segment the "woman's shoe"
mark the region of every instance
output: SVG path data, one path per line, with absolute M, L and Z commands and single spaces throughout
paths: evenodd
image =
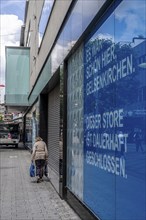
M 40 183 L 41 181 L 41 179 L 39 177 L 37 180 L 37 183 Z

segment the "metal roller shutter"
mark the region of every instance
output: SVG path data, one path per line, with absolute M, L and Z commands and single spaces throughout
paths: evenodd
M 52 170 L 56 171 L 59 176 L 59 137 L 60 119 L 60 99 L 59 97 L 60 89 L 58 84 L 48 95 L 48 145 L 49 157 L 49 161 L 48 159 L 49 166 Z

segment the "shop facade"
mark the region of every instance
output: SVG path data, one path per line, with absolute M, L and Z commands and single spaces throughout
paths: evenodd
M 26 114 L 26 126 L 28 123 L 28 134 L 31 130 L 31 140 L 32 146 L 36 135 L 41 135 L 47 144 L 49 153 L 49 169 L 51 182 L 61 197 L 66 199 L 69 203 L 80 215 L 84 219 L 121 220 L 145 220 L 146 216 L 146 160 L 145 156 L 146 148 L 146 137 L 145 133 L 146 125 L 146 8 L 146 0 L 100 1 L 85 1 L 79 0 L 66 2 L 66 13 L 51 48 L 48 52 L 45 49 L 46 56 L 41 57 L 42 52 L 40 48 L 47 44 L 47 28 L 49 28 L 49 22 L 44 34 L 36 60 L 32 62 L 32 71 L 40 64 L 40 60 L 44 60 L 41 68 L 38 67 L 38 75 L 33 77 L 34 81 L 29 97 L 29 102 L 32 106 Z M 52 11 L 49 18 L 51 23 L 51 17 L 57 7 L 58 1 L 54 1 L 52 5 Z
M 68 59 L 67 98 L 67 185 L 70 191 L 78 198 L 100 219 L 145 219 L 145 204 L 146 200 L 145 175 L 146 171 L 145 162 L 146 139 L 145 132 L 146 118 L 145 101 L 145 92 L 146 80 L 145 76 L 146 70 L 146 47 L 145 16 L 146 2 L 141 0 L 141 5 L 143 12 L 136 5 L 140 3 L 133 1 L 122 1 L 118 6 L 112 5 L 86 38 L 80 48 Z M 131 25 L 133 14 L 136 19 L 141 20 L 142 29 L 135 24 L 131 29 Z M 136 36 L 138 31 L 144 34 Z

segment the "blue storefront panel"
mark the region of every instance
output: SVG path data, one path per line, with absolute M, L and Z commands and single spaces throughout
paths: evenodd
M 103 24 L 94 31 L 86 41 L 84 45 L 84 150 L 83 199 L 85 203 L 95 215 L 100 217 L 103 220 L 146 220 L 146 153 L 146 92 L 146 0 L 125 1 L 120 2 L 117 8 L 111 8 L 111 15 L 106 18 Z

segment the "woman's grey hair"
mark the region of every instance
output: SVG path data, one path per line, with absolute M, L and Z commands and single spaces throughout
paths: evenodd
M 38 142 L 36 141 L 41 141 L 44 140 L 40 137 L 36 137 L 35 141 Z

